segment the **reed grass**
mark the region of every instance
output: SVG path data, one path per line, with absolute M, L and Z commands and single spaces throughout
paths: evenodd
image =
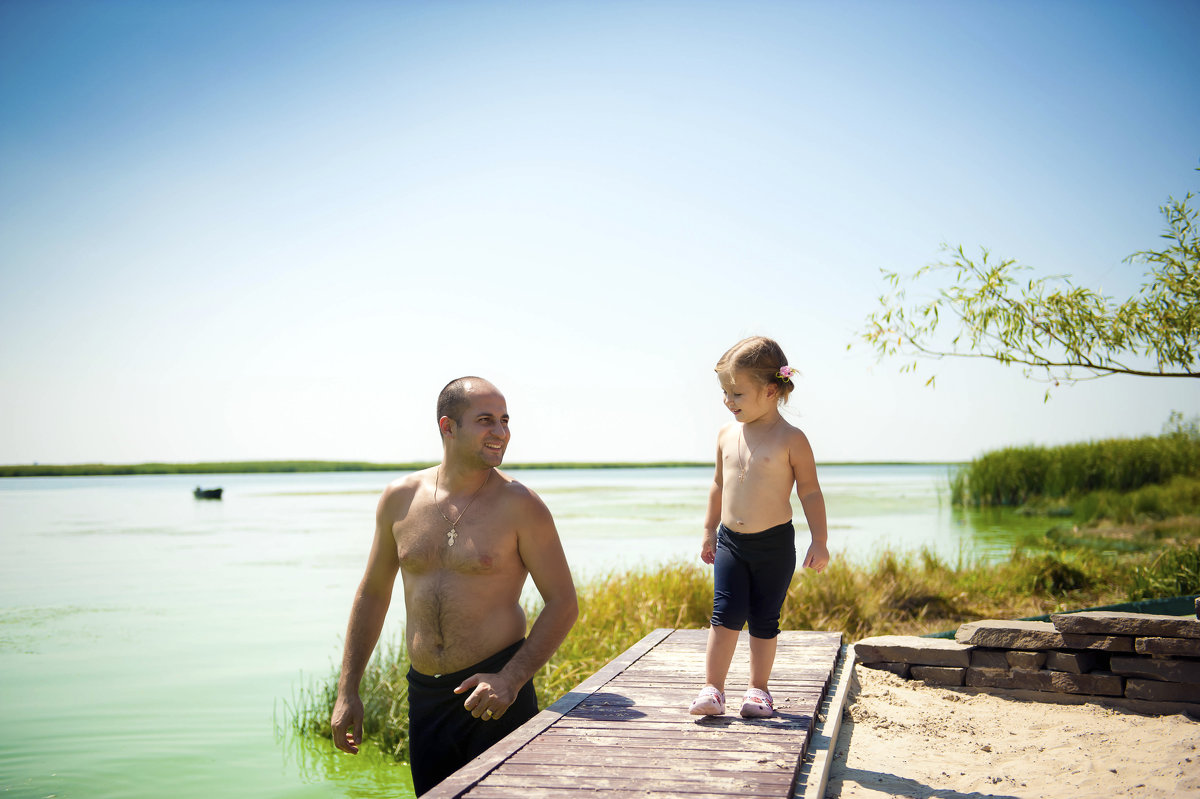
M 1074 499 L 1071 504 L 1073 516 L 1079 522 L 1085 524 L 1096 524 L 1106 521 L 1118 524 L 1140 524 L 1185 516 L 1194 512 L 1200 507 L 1200 477 L 1175 476 L 1163 485 L 1146 485 L 1129 492 L 1106 490 L 1092 492 Z
M 1165 549 L 1156 555 L 1151 563 L 1135 565 L 1129 595 L 1132 600 L 1146 599 L 1164 596 L 1182 596 L 1200 592 L 1200 541 L 1192 544 Z
M 360 694 L 364 707 L 364 739 L 399 761 L 408 762 L 408 699 L 406 674 L 410 666 L 403 634 L 396 639 L 380 642 L 363 676 L 360 686 Z M 283 707 L 288 726 L 302 735 L 330 740 L 332 735 L 331 718 L 337 695 L 338 672 L 318 682 L 309 682 L 300 688 L 296 697 Z
M 1073 500 L 1092 493 L 1104 492 L 1123 493 L 1134 492 L 1149 486 L 1169 484 L 1178 478 L 1200 478 L 1200 434 L 1192 427 L 1178 429 L 1160 436 L 1134 439 L 1114 439 L 1052 447 L 1033 446 L 1003 449 L 985 454 L 955 472 L 952 478 L 952 497 L 956 504 L 979 506 L 1015 506 L 1045 500 Z M 1146 494 L 1146 502 L 1156 501 Z
M 707 571 L 691 564 L 671 563 L 655 569 L 640 569 L 624 573 L 610 573 L 578 587 L 580 614 L 574 626 L 539 678 L 539 695 L 551 697 L 561 696 L 657 627 L 698 628 L 704 626 L 711 614 L 713 587 L 711 577 Z

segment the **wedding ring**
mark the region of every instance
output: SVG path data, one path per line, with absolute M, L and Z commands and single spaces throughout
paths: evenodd
M 492 716 L 492 712 L 490 708 L 489 709 L 485 709 L 484 713 L 484 717 L 490 717 Z

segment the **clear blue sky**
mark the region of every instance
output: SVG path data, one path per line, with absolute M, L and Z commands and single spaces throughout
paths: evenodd
M 482 373 L 505 390 L 514 422 L 510 461 L 711 459 L 725 413 L 711 366 L 727 347 L 749 333 L 775 336 L 803 375 L 791 409 L 821 460 L 966 459 L 996 447 L 1158 433 L 1171 410 L 1200 413 L 1199 381 L 1115 377 L 1061 389 L 1043 404 L 1044 385 L 993 363 L 932 363 L 911 376 L 852 343 L 883 287 L 879 269 L 910 271 L 938 259 L 941 243 L 980 248 L 1118 295 L 1137 290 L 1143 270 L 1121 260 L 1161 241 L 1160 203 L 1200 187 L 1200 2 L 1172 2 L 265 2 L 0 0 L 0 463 L 281 458 L 399 460 L 439 458 L 433 400 L 448 379 Z

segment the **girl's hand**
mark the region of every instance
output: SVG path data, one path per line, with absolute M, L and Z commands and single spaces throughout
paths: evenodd
M 703 538 L 700 556 L 702 561 L 707 564 L 712 565 L 715 561 L 716 543 L 717 535 L 715 530 L 706 530 Z
M 815 570 L 818 574 L 822 572 L 828 564 L 830 558 L 827 549 L 824 545 L 815 542 L 810 545 L 802 566 Z

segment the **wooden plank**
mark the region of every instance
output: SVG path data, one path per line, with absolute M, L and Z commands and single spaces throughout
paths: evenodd
M 641 759 L 576 755 L 569 760 L 550 763 L 506 763 L 489 775 L 489 785 L 496 775 L 562 775 L 566 772 L 581 785 L 589 784 L 595 777 L 628 776 L 645 781 L 649 779 L 702 779 L 709 775 L 766 780 L 783 788 L 777 795 L 784 798 L 792 781 L 795 763 L 788 755 L 778 755 L 768 758 L 710 758 L 678 759 L 671 757 L 668 764 L 649 770 L 645 755 Z
M 450 799 L 461 795 L 485 776 L 507 757 L 522 747 L 576 706 L 579 702 L 598 689 L 667 637 L 673 631 L 661 628 L 653 631 L 632 647 L 585 680 L 573 690 L 429 791 L 422 795 L 433 799 Z
M 691 732 L 698 728 L 738 732 L 746 728 L 754 728 L 757 734 L 765 735 L 791 733 L 809 729 L 812 716 L 799 716 L 793 721 L 778 718 L 745 720 L 726 717 L 709 718 L 699 721 L 690 721 L 671 718 L 630 720 L 618 721 L 611 718 L 574 716 L 561 718 L 555 726 L 561 729 L 575 730 L 580 729 L 614 729 L 619 723 L 621 731 L 642 729 L 663 732 L 674 730 L 685 732 Z
M 729 742 L 729 736 L 723 731 L 700 732 L 689 735 L 675 734 L 663 734 L 656 731 L 639 731 L 635 734 L 624 735 L 610 731 L 572 731 L 556 738 L 542 737 L 550 747 L 561 746 L 583 745 L 588 748 L 607 747 L 643 752 L 648 749 L 656 752 L 690 750 L 709 752 L 716 745 Z M 796 752 L 795 745 L 789 736 L 754 736 L 738 739 L 738 749 L 746 753 L 763 754 Z M 529 749 L 526 747 L 512 757 L 520 756 Z
M 645 772 L 637 777 L 593 777 L 584 785 L 573 775 L 546 776 L 536 779 L 524 776 L 509 776 L 496 772 L 488 776 L 487 782 L 490 787 L 512 787 L 529 789 L 544 788 L 571 788 L 592 793 L 614 790 L 640 790 L 644 792 L 668 792 L 673 793 L 692 792 L 721 793 L 730 797 L 750 796 L 779 797 L 786 795 L 791 778 L 790 774 L 786 775 L 786 781 L 781 785 L 770 785 L 759 781 L 761 776 L 757 773 L 735 777 L 708 774 L 708 780 L 700 779 L 690 781 L 659 776 L 647 777 Z
M 828 701 L 827 686 L 841 646 L 840 633 L 784 632 L 777 648 L 772 692 L 776 699 L 776 715 L 767 719 L 741 719 L 736 712 L 741 697 L 731 697 L 729 714 L 721 717 L 693 717 L 685 712 L 703 679 L 707 630 L 656 630 L 511 735 L 425 795 L 438 799 L 465 796 L 475 799 L 554 799 L 589 795 L 655 797 L 679 796 L 688 799 L 729 799 L 733 797 L 788 797 L 796 788 L 798 771 L 809 748 L 819 710 Z M 743 651 L 728 675 L 731 686 L 748 682 L 748 659 Z M 744 648 L 744 632 L 738 646 Z
M 581 788 L 537 788 L 482 785 L 470 792 L 470 799 L 581 799 Z M 603 793 L 584 790 L 583 797 L 594 797 L 601 795 L 607 799 L 647 799 L 675 797 L 686 797 L 686 799 L 730 799 L 730 794 L 726 793 L 694 792 L 686 791 L 647 791 L 641 788 L 627 789 L 619 789 L 613 788 Z
M 828 696 L 819 709 L 818 720 L 810 745 L 796 772 L 796 782 L 789 796 L 793 799 L 824 799 L 835 746 L 838 739 L 843 712 L 853 680 L 855 659 L 853 647 L 842 647 L 838 661 L 831 676 L 831 686 Z
M 701 761 L 715 768 L 727 769 L 733 767 L 743 768 L 749 765 L 782 762 L 782 756 L 793 754 L 790 749 L 781 747 L 772 752 L 742 750 L 729 752 L 714 752 L 713 747 L 685 749 L 660 745 L 653 747 L 628 748 L 624 747 L 566 746 L 534 752 L 527 747 L 514 755 L 500 769 L 516 766 L 537 767 L 549 765 L 560 769 L 563 762 L 586 767 L 599 765 L 645 769 L 648 756 L 668 751 L 671 759 L 689 768 L 694 767 L 692 761 Z

